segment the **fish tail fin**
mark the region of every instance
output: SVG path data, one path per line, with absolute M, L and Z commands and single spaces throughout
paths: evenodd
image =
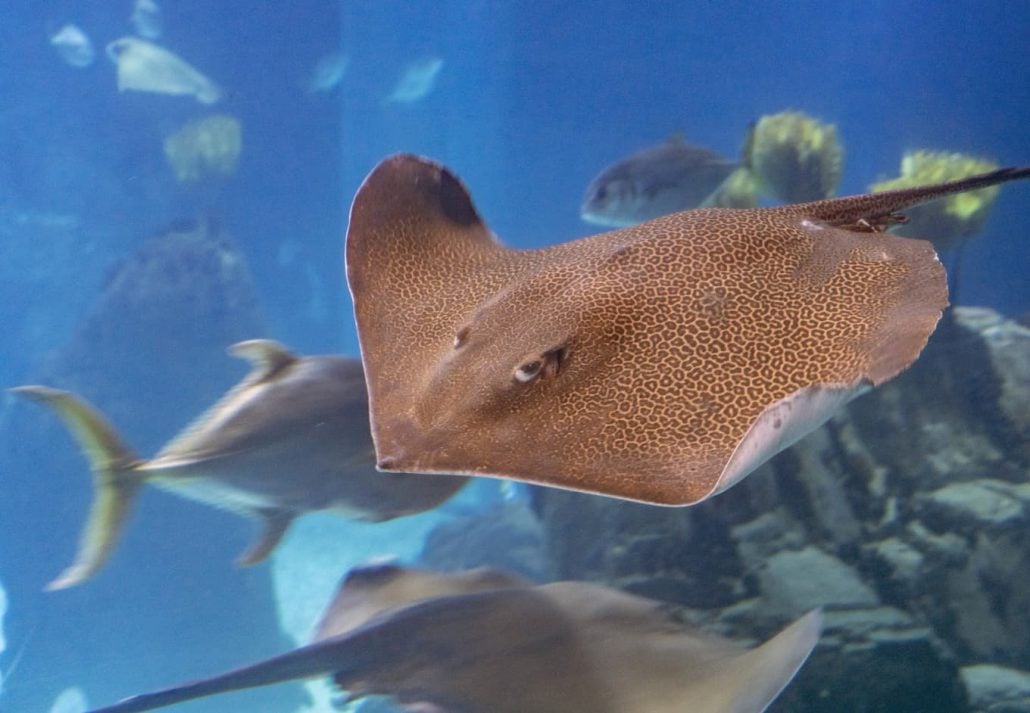
M 61 418 L 87 458 L 93 474 L 95 493 L 87 523 L 82 533 L 74 562 L 46 587 L 50 591 L 72 587 L 88 579 L 104 565 L 113 550 L 139 487 L 145 479 L 136 468 L 141 461 L 123 442 L 114 429 L 99 412 L 83 400 L 68 392 L 41 386 L 22 386 L 11 391 L 50 407 Z

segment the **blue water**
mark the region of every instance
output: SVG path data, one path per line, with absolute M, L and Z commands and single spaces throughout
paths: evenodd
M 251 265 L 268 334 L 305 353 L 358 351 L 340 259 L 347 208 L 364 175 L 383 157 L 398 150 L 425 154 L 447 163 L 466 181 L 486 222 L 510 245 L 539 246 L 595 232 L 577 217 L 585 183 L 608 163 L 677 132 L 732 157 L 738 153 L 748 124 L 763 114 L 797 108 L 836 125 L 847 152 L 841 193 L 861 192 L 875 179 L 895 175 L 902 152 L 916 147 L 971 152 L 1008 164 L 1030 164 L 1030 4 L 1023 2 L 698 2 L 494 2 L 486 0 L 305 0 L 295 3 L 161 0 L 166 31 L 160 41 L 224 86 L 227 96 L 212 108 L 185 97 L 118 91 L 103 45 L 129 32 L 130 1 L 100 2 L 5 0 L 0 18 L 0 386 L 31 382 L 89 314 L 113 266 L 176 219 L 215 214 Z M 289 644 L 276 623 L 268 568 L 238 571 L 229 564 L 253 534 L 246 522 L 157 492 L 146 493 L 113 562 L 94 581 L 69 592 L 42 594 L 43 585 L 69 562 L 90 495 L 85 466 L 57 429 L 43 442 L 13 444 L 11 413 L 43 429 L 41 414 L 6 403 L 0 431 L 0 575 L 9 599 L 0 672 L 17 661 L 0 694 L 0 711 L 43 711 L 65 686 L 80 685 L 94 704 L 280 651 Z M 964 255 L 960 302 L 1018 315 L 1030 309 L 1030 191 L 1026 185 L 1004 187 L 989 222 Z M 194 188 L 177 183 L 162 154 L 161 141 L 185 122 L 217 111 L 235 116 L 243 126 L 243 152 L 235 175 Z M 198 403 L 147 398 L 177 355 L 166 353 L 140 381 L 138 411 L 123 422 L 128 440 L 148 454 L 197 412 Z M 429 55 L 446 61 L 432 92 L 410 105 L 383 102 L 405 65 Z M 46 39 L 64 23 L 75 22 L 94 40 L 98 60 L 83 70 L 63 63 Z M 321 58 L 339 49 L 351 58 L 347 71 L 333 91 L 309 94 L 303 85 Z M 248 698 L 254 711 L 293 711 L 303 700 L 295 689 Z M 199 703 L 182 711 L 218 711 L 219 704 Z M 227 387 L 242 372 L 225 372 L 218 383 Z

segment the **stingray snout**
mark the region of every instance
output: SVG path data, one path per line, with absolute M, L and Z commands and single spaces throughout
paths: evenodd
M 437 461 L 437 452 L 443 444 L 442 438 L 434 438 L 418 427 L 410 417 L 400 417 L 373 431 L 377 459 L 375 464 L 379 470 L 394 472 L 419 472 L 431 462 Z

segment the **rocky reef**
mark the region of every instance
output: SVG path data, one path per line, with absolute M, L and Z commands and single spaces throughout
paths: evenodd
M 547 569 L 554 578 L 598 581 L 682 605 L 691 618 L 727 635 L 761 639 L 809 607 L 824 606 L 827 627 L 816 653 L 770 711 L 805 713 L 839 711 L 1015 713 L 1030 708 L 1030 536 L 1030 329 L 984 309 L 958 308 L 948 316 L 917 365 L 894 381 L 855 401 L 841 414 L 726 493 L 690 509 L 666 509 L 548 489 L 535 490 L 531 505 L 539 523 L 490 513 L 481 524 L 452 525 L 427 541 L 426 562 L 445 560 L 475 527 L 490 532 L 490 538 L 475 538 L 487 552 L 464 553 L 458 566 L 489 561 L 511 565 L 512 551 L 522 552 L 523 571 Z M 539 549 L 534 556 L 526 546 L 539 530 Z
M 186 423 L 182 419 L 197 413 L 238 374 L 245 372 L 244 364 L 225 355 L 227 345 L 267 333 L 249 270 L 242 254 L 213 218 L 181 221 L 142 243 L 134 252 L 109 269 L 100 296 L 67 345 L 47 355 L 34 377 L 36 381 L 104 399 L 106 411 L 115 422 L 131 423 L 140 417 L 141 397 L 152 404 L 176 404 L 175 408 L 148 408 L 146 431 L 154 434 L 162 443 Z

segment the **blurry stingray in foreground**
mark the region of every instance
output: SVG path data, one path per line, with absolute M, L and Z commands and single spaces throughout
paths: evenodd
M 189 122 L 164 140 L 164 153 L 179 182 L 188 183 L 195 182 L 209 175 L 229 176 L 235 172 L 242 148 L 242 132 L 240 122 L 234 117 L 224 114 L 217 114 Z
M 696 630 L 680 621 L 668 605 L 595 584 L 569 581 L 537 586 L 505 573 L 483 569 L 448 575 L 389 566 L 357 569 L 347 576 L 319 626 L 313 644 L 226 674 L 131 698 L 93 713 L 138 713 L 206 696 L 292 680 L 330 675 L 352 702 L 371 695 L 386 695 L 412 710 L 475 713 L 703 713 L 761 713 L 794 677 L 819 639 L 822 619 L 818 611 L 807 613 L 761 646 L 746 650 L 721 637 Z
M 305 90 L 309 93 L 330 92 L 341 82 L 350 64 L 349 56 L 338 50 L 326 55 L 320 59 L 304 83 Z
M 108 44 L 106 50 L 108 56 L 117 67 L 118 87 L 119 91 L 131 90 L 176 95 L 191 95 L 204 104 L 216 103 L 223 94 L 218 85 L 169 50 L 152 43 L 132 37 L 124 37 Z
M 438 76 L 444 65 L 444 59 L 436 57 L 429 57 L 410 63 L 404 70 L 386 101 L 392 103 L 412 103 L 422 99 L 432 92 L 435 87 Z
M 689 144 L 675 136 L 660 144 L 643 149 L 609 166 L 589 183 L 581 208 L 581 217 L 591 223 L 616 227 L 632 226 L 674 212 L 699 207 L 717 191 L 738 167 L 735 163 L 706 148 Z M 750 207 L 745 204 L 732 207 Z
M 646 223 L 540 249 L 520 250 L 503 246 L 482 221 L 465 186 L 445 167 L 415 155 L 398 155 L 382 161 L 365 180 L 354 199 L 346 243 L 346 264 L 370 398 L 372 430 L 380 469 L 500 477 L 666 505 L 690 505 L 727 490 L 767 460 L 822 424 L 851 399 L 893 378 L 917 360 L 948 302 L 945 273 L 930 243 L 883 232 L 904 219 L 897 211 L 921 202 L 1030 176 L 1030 167 L 1006 169 L 942 185 L 778 207 L 736 210 L 711 208 L 679 212 Z
M 231 352 L 252 362 L 251 372 L 150 460 L 138 459 L 97 411 L 70 393 L 40 386 L 20 386 L 12 391 L 52 407 L 68 427 L 91 462 L 97 495 L 74 563 L 47 587 L 53 590 L 77 585 L 97 572 L 109 558 L 140 486 L 148 481 L 186 497 L 260 519 L 264 525 L 260 538 L 239 562 L 246 565 L 260 562 L 274 549 L 295 517 L 314 511 L 337 511 L 354 519 L 377 522 L 428 510 L 448 499 L 464 485 L 465 478 L 383 474 L 375 471 L 367 418 L 367 401 L 360 361 L 336 356 L 298 357 L 271 340 L 253 340 L 233 345 Z
M 843 171 L 844 151 L 837 137 L 835 126 L 818 121 L 800 112 L 787 111 L 761 117 L 750 129 L 745 143 L 744 162 L 754 177 L 761 191 L 787 203 L 824 200 L 835 195 Z
M 82 29 L 72 24 L 67 24 L 50 37 L 50 42 L 64 61 L 71 66 L 81 68 L 88 67 L 94 60 L 95 54 L 92 42 Z
M 160 38 L 163 31 L 163 19 L 161 10 L 155 0 L 135 0 L 133 11 L 130 17 L 130 21 L 139 36 L 151 40 Z

